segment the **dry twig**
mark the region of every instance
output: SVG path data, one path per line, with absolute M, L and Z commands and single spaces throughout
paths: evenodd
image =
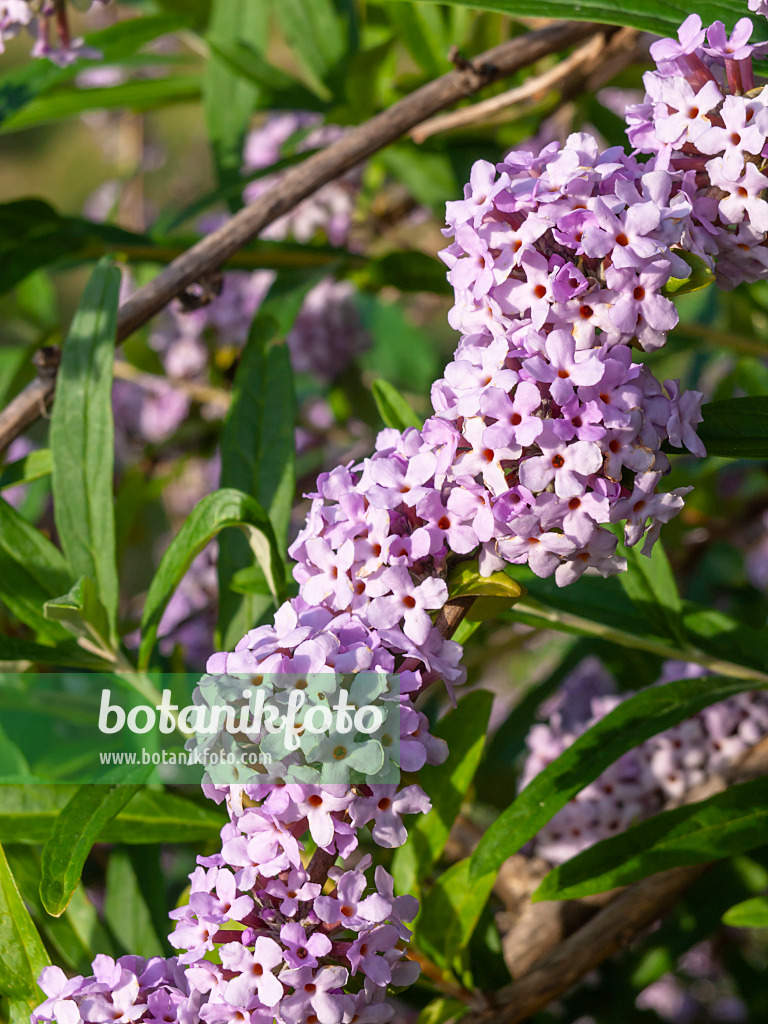
M 166 306 L 176 296 L 222 266 L 235 253 L 268 226 L 322 186 L 402 136 L 426 118 L 547 55 L 574 44 L 602 30 L 600 25 L 582 22 L 559 22 L 499 45 L 419 89 L 290 170 L 269 190 L 168 265 L 156 278 L 141 288 L 119 308 L 118 341 L 124 340 Z M 56 382 L 37 382 L 22 391 L 0 414 L 0 452 L 42 413 L 51 401 Z
M 608 29 L 588 41 L 561 62 L 538 75 L 533 76 L 520 85 L 483 101 L 434 117 L 412 129 L 410 133 L 415 142 L 419 143 L 436 134 L 474 125 L 497 122 L 501 114 L 507 121 L 517 113 L 509 109 L 517 105 L 540 101 L 553 89 L 559 86 L 564 100 L 588 88 L 592 91 L 601 86 L 635 58 L 639 33 L 627 28 L 616 31 Z

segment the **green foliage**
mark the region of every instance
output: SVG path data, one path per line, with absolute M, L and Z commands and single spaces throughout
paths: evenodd
M 238 179 L 242 160 L 243 145 L 254 109 L 259 98 L 259 89 L 238 69 L 233 69 L 229 60 L 222 57 L 221 51 L 244 42 L 263 51 L 269 29 L 269 6 L 264 0 L 212 0 L 209 30 L 216 44 L 212 46 L 213 54 L 208 64 L 204 82 L 204 106 L 208 133 L 213 152 L 220 185 L 230 185 Z M 233 196 L 230 202 L 231 208 L 236 209 L 240 204 Z
M 97 842 L 140 845 L 164 842 L 197 842 L 216 839 L 225 820 L 221 811 L 210 804 L 200 804 L 172 793 L 141 787 L 114 818 L 104 823 L 96 837 Z M 77 787 L 66 785 L 3 785 L 0 809 L 0 843 L 45 844 L 50 837 L 58 816 L 76 792 Z M 101 787 L 91 787 L 98 791 Z
M 13 1022 L 28 1019 L 29 1013 L 39 1003 L 40 995 L 36 980 L 41 970 L 50 963 L 37 931 L 25 906 L 10 868 L 4 851 L 0 848 L 0 994 L 8 997 L 11 1003 L 11 1018 Z
M 674 809 L 641 822 L 618 835 L 602 841 L 551 871 L 533 895 L 535 900 L 578 898 L 635 882 L 649 875 L 675 867 L 699 864 L 745 852 L 764 844 L 768 819 L 768 779 L 763 778 L 734 786 L 706 800 Z
M 467 946 L 478 923 L 483 909 L 493 886 L 496 875 L 495 870 L 482 874 L 475 875 L 470 870 L 470 858 L 465 858 L 452 865 L 438 877 L 433 887 L 423 901 L 421 912 L 415 928 L 415 941 L 443 970 L 452 970 L 460 976 L 463 972 L 459 957 Z
M 484 749 L 493 696 L 486 691 L 476 691 L 461 699 L 457 706 L 434 727 L 433 734 L 446 742 L 448 747 L 448 760 L 440 766 L 426 766 L 419 772 L 419 783 L 429 795 L 433 808 L 428 815 L 417 818 L 411 825 L 406 843 L 395 852 L 393 870 L 398 891 L 417 894 L 423 879 L 427 878 L 443 851 L 451 828 L 468 794 Z
M 0 498 L 0 600 L 23 622 L 30 626 L 41 641 L 57 642 L 67 636 L 64 630 L 46 619 L 42 608 L 46 601 L 59 595 L 71 586 L 71 575 L 65 559 L 57 548 L 11 506 Z
M 407 401 L 394 386 L 382 379 L 377 379 L 372 382 L 372 392 L 378 409 L 385 426 L 402 431 L 410 427 L 421 429 L 423 422 L 412 409 Z
M 698 679 L 684 680 L 644 690 L 623 702 L 579 737 L 568 749 L 536 776 L 484 834 L 472 858 L 472 877 L 478 877 L 499 867 L 503 861 L 517 852 L 530 839 L 572 798 L 623 754 L 652 736 L 693 715 L 702 708 L 733 695 L 753 689 L 755 684 L 711 677 L 704 684 Z
M 55 519 L 60 541 L 74 577 L 87 576 L 95 586 L 95 593 L 105 610 L 110 634 L 116 636 L 118 594 L 113 493 L 114 432 L 111 401 L 112 375 L 120 283 L 120 272 L 106 259 L 97 266 L 85 290 L 66 341 L 59 371 L 56 398 L 51 421 L 50 438 Z
M 140 784 L 124 785 L 86 785 L 78 787 L 56 819 L 50 836 L 43 847 L 41 869 L 40 896 L 46 911 L 57 918 L 65 911 L 79 882 L 85 859 L 105 826 L 114 818 L 139 790 Z
M 742 902 L 731 907 L 723 916 L 723 923 L 732 927 L 751 928 L 768 928 L 768 899 L 764 896 L 758 896 Z
M 255 320 L 234 381 L 233 398 L 222 432 L 221 449 L 222 464 L 221 483 L 222 487 L 237 487 L 257 500 L 265 510 L 281 551 L 285 549 L 295 490 L 295 448 L 294 433 L 296 402 L 289 353 L 281 339 L 288 332 L 312 279 L 308 279 L 286 294 L 279 306 L 279 322 L 270 315 L 276 304 L 269 304 Z M 218 577 L 220 595 L 217 634 L 222 647 L 232 647 L 271 605 L 269 599 L 259 595 L 238 593 L 230 586 L 235 574 L 253 565 L 254 555 L 241 538 L 224 536 L 219 543 Z
M 154 577 L 147 596 L 141 625 L 142 637 L 139 655 L 140 666 L 144 668 L 148 665 L 164 609 L 194 559 L 226 527 L 237 527 L 245 532 L 253 552 L 264 573 L 270 589 L 276 600 L 282 600 L 284 589 L 284 571 L 282 559 L 271 524 L 265 512 L 255 499 L 233 488 L 227 488 L 215 492 L 201 499 L 167 549 Z
M 768 397 L 741 397 L 709 403 L 702 408 L 704 420 L 697 429 L 709 456 L 721 456 L 729 458 L 768 459 Z
M 692 11 L 679 0 L 649 0 L 640 6 L 633 0 L 618 0 L 614 3 L 607 3 L 603 0 L 582 0 L 576 5 L 567 0 L 439 0 L 449 4 L 502 12 L 518 19 L 527 17 L 582 20 L 615 25 L 624 25 L 664 35 L 676 36 L 677 28 Z M 730 31 L 737 20 L 745 14 L 746 6 L 739 0 L 700 0 L 695 9 L 705 26 L 718 19 L 725 22 Z M 767 32 L 762 24 L 758 30 L 763 38 Z M 437 0 L 416 0 L 421 3 L 431 3 Z

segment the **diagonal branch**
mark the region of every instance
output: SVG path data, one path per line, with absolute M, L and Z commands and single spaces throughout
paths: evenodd
M 577 901 L 588 920 L 563 938 L 563 921 L 554 928 L 546 913 L 540 922 L 546 938 L 538 947 L 538 955 L 516 981 L 495 995 L 491 1009 L 468 1013 L 462 1019 L 462 1024 L 519 1024 L 565 993 L 605 960 L 622 949 L 669 910 L 708 867 L 706 863 L 674 869 L 652 875 L 623 889 L 594 897 L 589 901 Z M 741 783 L 768 773 L 768 739 L 764 739 L 749 751 L 743 760 L 723 777 L 715 777 L 689 793 L 684 802 L 696 802 L 724 789 L 728 785 Z M 526 929 L 529 939 L 540 938 L 534 929 Z M 513 975 L 518 973 L 507 961 Z M 535 907 L 548 907 L 546 902 Z
M 118 341 L 122 341 L 164 308 L 172 299 L 204 277 L 219 269 L 227 260 L 268 226 L 324 185 L 405 134 L 427 118 L 549 54 L 573 45 L 603 30 L 601 26 L 584 22 L 557 22 L 493 48 L 426 85 L 354 129 L 336 142 L 287 171 L 277 184 L 175 260 L 121 306 L 118 319 Z M 51 406 L 56 380 L 37 380 L 24 389 L 0 414 L 0 452 Z

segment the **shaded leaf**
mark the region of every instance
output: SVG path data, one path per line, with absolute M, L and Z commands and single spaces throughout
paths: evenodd
M 197 803 L 172 793 L 142 787 L 112 820 L 103 825 L 96 838 L 99 842 L 137 845 L 165 842 L 196 842 L 216 839 L 226 819 L 222 812 L 210 804 Z M 10 843 L 41 844 L 49 839 L 58 815 L 78 789 L 71 785 L 5 785 L 3 789 L 3 799 L 0 805 L 0 842 Z
M 476 927 L 495 880 L 495 872 L 474 876 L 470 876 L 470 859 L 466 858 L 452 865 L 438 877 L 433 887 L 423 899 L 421 911 L 415 927 L 414 940 L 417 947 L 422 950 L 443 969 L 454 969 L 459 954 L 468 944 Z
M 145 604 L 141 627 L 142 637 L 139 654 L 140 665 L 144 667 L 148 664 L 164 609 L 194 559 L 220 532 L 228 527 L 238 527 L 246 533 L 258 563 L 264 571 L 272 593 L 277 600 L 281 600 L 285 585 L 283 563 L 269 518 L 255 499 L 232 488 L 217 491 L 203 498 L 195 507 L 166 551 L 151 584 Z
M 397 891 L 415 894 L 420 881 L 426 877 L 444 849 L 451 828 L 467 795 L 484 749 L 493 696 L 485 691 L 475 691 L 460 700 L 457 706 L 438 722 L 430 732 L 447 743 L 449 753 L 447 761 L 439 766 L 424 766 L 419 773 L 419 783 L 432 801 L 432 812 L 421 816 L 410 826 L 406 843 L 395 851 L 393 869 Z
M 703 421 L 696 429 L 710 456 L 763 459 L 768 458 L 768 396 L 734 398 L 705 404 L 702 409 Z
M 21 620 L 35 630 L 40 639 L 56 642 L 67 637 L 66 631 L 59 626 L 45 620 L 43 609 L 44 603 L 70 587 L 71 578 L 64 556 L 46 537 L 6 502 L 0 499 L 0 600 Z M 2 638 L 0 642 L 0 659 L 5 660 L 2 651 L 6 639 L 12 649 L 13 638 Z
M 647 689 L 627 699 L 589 729 L 553 762 L 534 778 L 483 835 L 472 857 L 472 872 L 474 877 L 497 870 L 503 861 L 514 854 L 529 840 L 572 798 L 626 752 L 651 737 L 690 717 L 703 708 L 738 693 L 755 689 L 754 682 L 738 681 L 715 677 L 683 680 Z
M 768 778 L 760 779 L 734 786 L 706 800 L 670 810 L 639 823 L 621 834 L 602 841 L 551 871 L 543 880 L 534 894 L 533 900 L 574 899 L 632 883 L 649 875 L 675 867 L 699 864 L 744 852 L 764 844 L 768 828 Z
M 407 401 L 396 388 L 383 379 L 375 379 L 372 384 L 372 393 L 378 409 L 385 426 L 396 429 L 402 432 L 410 426 L 420 430 L 424 424 L 423 419 L 416 414 Z
M 203 92 L 206 124 L 215 162 L 219 184 L 224 186 L 234 184 L 240 176 L 244 143 L 253 113 L 260 98 L 260 89 L 238 69 L 234 69 L 229 61 L 220 55 L 221 47 L 237 46 L 241 40 L 261 51 L 266 46 L 269 35 L 269 8 L 265 0 L 213 0 L 209 28 L 211 37 L 218 42 L 207 65 Z M 230 209 L 235 210 L 243 204 L 239 198 L 233 195 L 230 199 Z

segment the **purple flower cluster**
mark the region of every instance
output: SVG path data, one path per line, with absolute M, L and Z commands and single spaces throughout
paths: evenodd
M 354 1019 L 375 1022 L 388 1020 L 392 1011 L 384 1001 L 388 985 L 410 985 L 419 973 L 418 965 L 405 958 L 404 946 L 411 933 L 405 924 L 415 917 L 419 903 L 411 896 L 394 896 L 393 879 L 381 865 L 366 876 L 372 857 L 364 856 L 350 869 L 327 867 L 317 875 L 303 865 L 301 836 L 307 832 L 332 863 L 337 854 L 347 859 L 357 847 L 359 829 L 371 822 L 374 843 L 390 849 L 405 842 L 404 814 L 426 812 L 431 804 L 415 784 L 396 792 L 396 786 L 326 786 L 251 784 L 216 789 L 220 799 L 225 788 L 231 821 L 222 831 L 222 853 L 199 860 L 192 881 L 189 905 L 170 914 L 178 921 L 170 942 L 184 951 L 179 958 L 195 988 L 209 996 L 199 1015 L 207 1024 L 244 1019 L 276 1019 L 287 1024 L 318 1020 L 323 1024 L 340 1024 Z M 216 944 L 221 967 L 205 959 Z M 357 978 L 354 995 L 344 991 L 350 978 Z M 326 876 L 333 881 L 333 889 L 322 891 Z
M 82 38 L 72 38 L 70 31 L 66 3 L 53 0 L 0 0 L 0 53 L 4 52 L 5 41 L 16 36 L 24 28 L 36 37 L 31 56 L 47 58 L 60 67 L 66 67 L 80 58 L 98 59 L 102 55 L 97 51 L 86 46 Z M 110 0 L 92 0 L 102 6 Z M 52 26 L 56 36 L 56 43 L 52 42 L 51 35 Z
M 673 275 L 687 276 L 690 270 L 673 246 L 681 244 L 680 224 L 691 212 L 686 196 L 672 194 L 671 174 L 641 165 L 616 148 L 600 154 L 596 141 L 587 135 L 572 135 L 562 149 L 554 142 L 538 154 L 513 152 L 497 167 L 482 161 L 475 165 L 464 200 L 448 204 L 449 233 L 456 239 L 443 254 L 457 298 L 449 319 L 464 334 L 454 360 L 432 390 L 437 416 L 458 428 L 471 449 L 455 467 L 473 477 L 481 470 L 495 524 L 486 538 L 490 565 L 527 561 L 537 575 L 554 575 L 560 585 L 572 582 L 588 565 L 607 576 L 623 568 L 615 553 L 616 539 L 604 524 L 626 522 L 625 540 L 631 546 L 645 537 L 644 552 L 649 553 L 661 527 L 681 509 L 687 489 L 659 493 L 658 486 L 670 463 L 660 449 L 663 441 L 705 455 L 694 428 L 701 418 L 699 393 L 681 393 L 677 381 L 658 382 L 648 368 L 635 361 L 632 344 L 655 349 L 663 344 L 678 315 L 661 290 Z
M 48 998 L 34 1011 L 31 1018 L 32 1024 L 78 1024 L 82 1022 L 110 1022 L 126 1024 L 141 1020 L 149 1024 L 176 1022 L 180 1024 L 196 1024 L 204 995 L 191 987 L 183 967 L 175 958 L 167 959 L 156 957 L 149 960 L 131 955 L 115 959 L 100 953 L 93 962 L 93 976 L 86 978 L 78 976 L 68 980 L 60 968 L 54 966 L 46 967 L 39 978 L 39 985 Z
M 699 714 L 649 739 L 620 758 L 554 816 L 533 841 L 532 851 L 554 864 L 562 863 L 585 849 L 628 828 L 636 822 L 659 812 L 668 802 L 681 800 L 693 787 L 732 764 L 768 732 L 768 695 L 762 692 L 742 694 L 703 709 Z M 541 708 L 548 720 L 531 728 L 527 739 L 528 753 L 521 782 L 522 789 L 587 730 L 630 695 L 616 693 L 615 682 L 596 658 L 585 659 L 566 679 L 557 695 Z M 666 662 L 659 683 L 705 675 L 700 666 L 678 662 Z
M 704 30 L 698 15 L 693 14 L 680 27 L 678 40 L 665 39 L 652 44 L 651 54 L 658 66 L 644 76 L 646 94 L 643 103 L 627 108 L 628 138 L 639 152 L 651 154 L 654 168 L 666 172 L 674 199 L 691 210 L 679 223 L 683 248 L 714 268 L 720 287 L 731 288 L 742 282 L 764 278 L 768 267 L 768 204 L 764 196 L 768 180 L 760 168 L 768 150 L 768 88 L 755 87 L 752 57 L 764 53 L 768 44 L 749 44 L 753 22 L 743 17 L 729 37 L 721 21 Z M 752 1 L 751 9 L 767 8 Z

